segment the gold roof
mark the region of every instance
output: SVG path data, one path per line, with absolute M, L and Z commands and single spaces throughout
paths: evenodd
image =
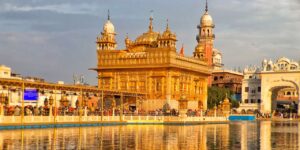
M 157 32 L 153 31 L 153 27 L 152 23 L 153 19 L 151 16 L 150 19 L 149 30 L 145 33 L 144 33 L 138 37 L 137 37 L 135 41 L 135 45 L 151 45 L 155 44 L 156 41 L 157 43 L 157 39 L 160 35 L 159 32 Z
M 145 45 L 150 45 L 157 41 L 157 39 L 160 34 L 158 32 L 149 31 L 145 33 L 144 33 L 141 35 L 135 40 L 135 44 L 138 45 L 142 45 L 147 44 Z
M 171 31 L 168 24 L 168 20 L 167 19 L 167 24 L 166 29 L 163 33 L 160 38 L 169 39 L 177 40 L 176 39 L 176 34 L 172 32 Z

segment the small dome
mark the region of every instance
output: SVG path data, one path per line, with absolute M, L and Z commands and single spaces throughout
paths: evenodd
M 109 33 L 115 33 L 114 26 L 110 20 L 106 20 L 108 21 L 104 24 L 103 29 L 103 31 Z
M 157 32 L 147 32 L 145 33 L 144 33 L 138 37 L 135 41 L 136 44 L 152 44 L 152 43 L 157 41 L 157 39 L 160 34 Z
M 204 46 L 202 44 L 199 44 L 195 47 L 195 51 L 200 52 L 204 52 Z
M 289 59 L 285 57 L 282 57 L 278 59 L 277 62 L 285 62 L 290 63 L 290 60 Z
M 267 59 L 265 59 L 264 58 L 263 63 L 267 63 Z
M 222 53 L 217 49 L 213 49 L 213 54 L 217 55 L 218 54 L 222 55 Z
M 205 13 L 201 18 L 201 24 L 202 28 L 204 26 L 213 26 L 213 21 L 212 17 L 207 13 L 209 12 L 205 12 Z
M 170 30 L 167 26 L 166 32 L 165 30 L 161 36 L 163 38 L 170 38 L 176 40 L 176 34 L 170 31 Z
M 272 60 L 269 60 L 268 63 L 270 65 L 274 64 L 273 63 Z

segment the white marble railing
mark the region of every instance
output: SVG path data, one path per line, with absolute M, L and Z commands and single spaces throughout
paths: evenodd
M 228 121 L 228 117 L 188 117 L 166 116 L 121 116 L 123 117 L 117 116 L 103 116 L 103 118 L 100 116 L 55 116 L 57 117 L 51 116 L 24 116 L 23 121 L 21 117 L 22 116 L 0 116 L 0 125 L 11 124 L 18 124 L 24 122 L 22 123 L 28 124 L 41 123 L 45 124 L 50 123 L 48 124 L 55 123 L 78 123 L 97 122 L 101 122 L 101 118 L 105 122 L 116 122 L 123 121 L 131 123 L 136 123 L 140 122 L 141 123 L 146 122 L 144 123 L 154 122 L 152 123 L 159 122 L 174 122 L 178 121 L 189 122 L 199 122 Z

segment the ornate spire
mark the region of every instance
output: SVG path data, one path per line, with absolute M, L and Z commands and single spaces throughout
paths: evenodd
M 108 8 L 108 20 L 110 20 L 110 12 Z
M 180 54 L 180 56 L 184 56 L 184 44 L 182 44 L 182 48 L 180 50 L 179 56 Z
M 208 4 L 207 0 L 206 0 L 206 4 L 205 11 L 208 12 Z
M 149 28 L 149 32 L 152 32 L 153 30 L 153 22 L 152 24 L 153 20 L 153 10 L 151 10 L 150 13 L 151 13 L 150 17 L 149 21 L 150 20 Z
M 167 18 L 166 32 L 167 31 L 171 30 L 169 28 L 169 22 Z

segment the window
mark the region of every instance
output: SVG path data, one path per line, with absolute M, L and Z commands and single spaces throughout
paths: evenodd
M 245 87 L 245 92 L 248 92 L 249 91 L 249 87 Z
M 255 100 L 253 99 L 251 99 L 251 103 L 255 103 Z
M 218 80 L 218 77 L 214 77 L 214 81 Z
M 162 90 L 161 87 L 161 82 L 156 82 L 156 91 L 159 92 Z
M 252 76 L 249 76 L 249 79 L 252 79 Z
M 257 103 L 261 103 L 261 99 L 259 99 L 258 98 Z
M 121 88 L 122 90 L 126 90 L 127 88 L 127 83 L 124 81 L 122 81 L 121 84 Z
M 252 89 L 251 92 L 253 94 L 257 93 L 256 92 L 255 89 Z
M 139 87 L 138 85 L 139 89 L 137 90 L 143 91 L 147 90 L 145 88 L 145 83 L 146 82 L 142 81 L 139 83 Z
M 258 92 L 261 92 L 261 87 L 259 85 L 258 90 Z
M 135 91 L 136 89 L 136 82 L 135 81 L 131 81 L 130 84 L 130 90 Z
M 248 103 L 248 99 L 245 99 L 244 102 L 247 103 Z

